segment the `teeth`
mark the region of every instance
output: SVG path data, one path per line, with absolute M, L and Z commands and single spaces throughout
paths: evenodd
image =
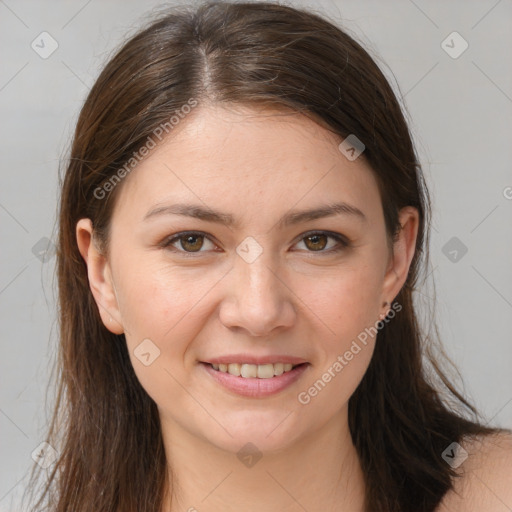
M 282 363 L 277 363 L 273 365 L 274 376 L 278 376 L 282 374 L 284 371 L 284 364 Z
M 227 367 L 227 372 L 235 376 L 240 376 L 240 373 L 241 365 L 237 363 L 229 363 Z
M 242 364 L 240 368 L 241 371 L 237 374 L 245 378 L 256 378 L 258 375 L 258 370 L 260 367 L 256 365 L 250 364 Z
M 211 364 L 213 369 L 236 376 L 240 376 L 244 378 L 259 378 L 266 379 L 281 375 L 285 372 L 292 370 L 293 366 L 291 363 L 280 363 L 259 365 L 242 363 L 232 363 L 228 364 Z
M 255 368 L 257 368 L 257 377 L 260 378 L 270 378 L 274 376 L 274 365 L 272 364 L 267 364 L 263 365 L 259 365 Z

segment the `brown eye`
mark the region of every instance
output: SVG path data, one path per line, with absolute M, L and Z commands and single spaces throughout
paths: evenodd
M 326 247 L 327 243 L 328 236 L 323 234 L 316 234 L 305 237 L 304 240 L 306 246 L 313 251 L 322 250 Z
M 194 232 L 184 232 L 178 233 L 162 241 L 160 246 L 176 253 L 187 254 L 198 253 L 199 256 L 202 253 L 216 251 L 216 245 L 209 236 L 201 232 Z
M 188 234 L 190 235 L 184 235 L 179 238 L 181 247 L 188 252 L 197 252 L 202 248 L 204 240 L 204 236 L 200 235 L 194 235 Z
M 345 236 L 340 234 L 326 231 L 325 232 L 320 231 L 316 232 L 312 232 L 303 234 L 299 244 L 304 244 L 305 250 L 308 252 L 318 252 L 319 254 L 332 254 L 341 251 L 346 248 L 350 247 L 350 243 Z

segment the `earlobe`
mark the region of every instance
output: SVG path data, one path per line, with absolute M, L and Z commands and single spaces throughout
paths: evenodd
M 95 243 L 93 234 L 94 234 L 92 223 L 90 219 L 85 218 L 78 221 L 76 227 L 76 235 L 79 251 L 87 266 L 87 270 L 89 285 L 97 306 L 104 325 L 109 330 L 115 334 L 122 334 L 124 331 L 109 263 L 106 256 L 101 253 Z
M 401 227 L 399 232 L 393 245 L 393 250 L 390 259 L 385 278 L 383 293 L 384 300 L 391 302 L 397 296 L 407 279 L 411 263 L 415 253 L 419 222 L 419 214 L 417 209 L 413 207 L 405 207 L 400 211 L 399 220 Z

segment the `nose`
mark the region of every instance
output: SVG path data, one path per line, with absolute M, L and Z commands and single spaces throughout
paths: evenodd
M 233 269 L 230 273 L 229 281 L 226 285 L 229 291 L 220 307 L 220 320 L 228 329 L 244 330 L 251 336 L 268 336 L 280 330 L 291 327 L 295 321 L 296 313 L 293 303 L 293 293 L 282 275 L 264 251 L 256 260 L 250 263 L 241 258 L 236 258 Z

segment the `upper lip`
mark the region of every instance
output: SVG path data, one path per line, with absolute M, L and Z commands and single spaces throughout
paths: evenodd
M 293 365 L 296 365 L 308 362 L 305 359 L 288 355 L 277 354 L 273 355 L 258 356 L 249 354 L 232 354 L 210 358 L 204 362 L 212 364 L 219 364 L 242 363 L 259 365 L 277 363 L 289 363 Z

